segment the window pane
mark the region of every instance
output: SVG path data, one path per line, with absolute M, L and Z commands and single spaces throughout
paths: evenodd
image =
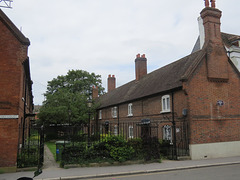
M 166 110 L 166 107 L 165 98 L 163 98 L 163 105 L 162 109 L 165 110 Z

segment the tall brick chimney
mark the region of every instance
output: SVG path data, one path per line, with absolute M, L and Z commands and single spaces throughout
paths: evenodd
M 97 86 L 93 86 L 92 89 L 92 98 L 93 100 L 97 98 L 98 98 L 98 87 Z
M 209 7 L 209 0 L 205 0 L 205 6 L 206 6 L 201 12 L 201 17 L 203 21 L 205 40 L 203 48 L 205 47 L 207 55 L 207 71 L 208 79 L 212 81 L 223 81 L 228 80 L 228 58 L 222 40 L 220 27 L 221 25 L 220 20 L 222 13 L 220 10 L 216 9 L 216 7 L 215 0 L 210 0 L 211 4 L 211 7 Z
M 135 63 L 135 67 L 136 79 L 137 81 L 141 79 L 143 76 L 147 74 L 147 60 L 145 56 L 145 55 L 144 53 L 141 57 L 140 54 L 137 54 L 136 56 Z
M 222 13 L 221 11 L 215 8 L 215 0 L 211 0 L 211 7 L 209 7 L 209 1 L 207 0 L 205 0 L 205 7 L 200 14 L 201 14 L 201 18 L 203 19 L 204 30 L 205 36 L 205 42 L 209 41 L 210 40 L 213 42 L 218 42 L 222 43 L 220 25 L 221 25 L 220 20 Z
M 109 75 L 108 78 L 108 92 L 109 92 L 115 89 L 116 87 L 116 80 L 115 75 L 111 75 L 113 76 Z

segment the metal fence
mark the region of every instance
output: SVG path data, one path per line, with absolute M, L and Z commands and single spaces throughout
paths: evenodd
M 112 135 L 121 136 L 127 140 L 136 138 L 153 137 L 158 138 L 161 143 L 165 144 L 164 149 L 165 154 L 171 159 L 175 159 L 175 157 L 180 156 L 189 156 L 188 141 L 188 125 L 186 121 L 182 120 L 177 121 L 174 129 L 170 122 L 164 121 L 151 122 L 148 120 L 142 120 L 140 123 L 138 122 L 115 123 L 107 121 L 99 123 L 85 124 L 74 126 L 62 125 L 58 125 L 46 127 L 46 138 L 67 141 L 74 145 L 76 143 L 81 142 L 85 142 L 89 146 L 94 143 L 101 141 L 108 135 Z M 174 132 L 175 128 L 176 135 L 176 139 L 175 143 L 173 138 Z

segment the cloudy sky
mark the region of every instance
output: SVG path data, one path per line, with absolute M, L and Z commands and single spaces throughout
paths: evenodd
M 198 28 L 197 18 L 204 7 L 204 0 L 13 0 L 12 9 L 1 8 L 13 22 L 31 42 L 28 54 L 30 58 L 31 74 L 33 83 L 34 104 L 41 104 L 44 99 L 43 93 L 46 91 L 47 82 L 60 75 L 65 75 L 70 69 L 81 69 L 89 72 L 93 72 L 102 76 L 103 85 L 107 90 L 107 78 L 108 74 L 115 74 L 117 81 L 117 88 L 135 78 L 134 61 L 137 53 L 146 54 L 148 61 L 148 72 L 150 72 L 190 54 L 199 33 Z M 217 8 L 223 12 L 221 28 L 223 32 L 234 34 L 240 34 L 239 12 L 240 0 L 216 0 Z

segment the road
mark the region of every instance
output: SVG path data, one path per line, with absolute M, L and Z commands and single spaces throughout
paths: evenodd
M 124 176 L 99 178 L 91 179 L 94 180 L 145 180 L 147 179 L 152 180 L 239 180 L 240 178 L 240 164 L 236 164 L 238 165 L 231 165 L 219 166 L 203 168 L 190 169 L 186 170 L 171 171 L 167 172 L 155 173 L 151 173 L 135 175 L 128 175 Z

